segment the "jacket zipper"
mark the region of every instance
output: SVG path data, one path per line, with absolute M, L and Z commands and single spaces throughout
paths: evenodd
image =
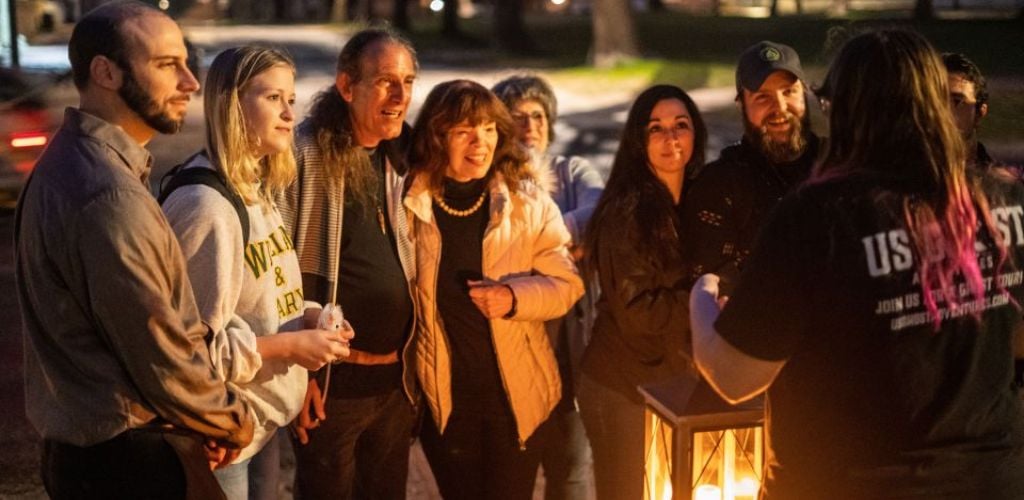
M 520 451 L 526 451 L 526 446 L 525 441 L 520 433 L 519 426 L 519 417 L 516 412 L 508 386 L 505 371 L 497 347 L 494 324 L 495 320 L 489 319 L 488 323 L 491 331 L 492 348 L 494 351 L 504 392 L 510 408 L 516 428 L 516 435 Z M 486 252 L 482 252 L 482 275 L 489 267 L 488 262 L 483 262 L 486 258 Z M 484 235 L 483 241 L 486 242 L 489 235 L 492 233 L 495 225 L 489 225 Z

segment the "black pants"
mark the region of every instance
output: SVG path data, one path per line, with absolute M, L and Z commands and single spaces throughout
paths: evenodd
M 440 436 L 432 414 L 425 415 L 420 437 L 422 446 L 438 485 L 441 494 L 446 500 L 511 499 L 531 499 L 539 465 L 545 425 L 541 426 L 527 442 L 525 451 L 520 449 L 514 420 L 510 417 L 460 413 L 456 410 L 450 417 L 444 434 Z
M 80 447 L 44 439 L 41 466 L 42 478 L 48 495 L 55 500 L 70 499 L 167 499 L 180 500 L 188 497 L 186 475 L 182 460 L 161 432 L 129 430 L 107 441 L 88 447 Z M 192 473 L 202 475 L 215 490 L 207 494 L 223 496 L 206 464 L 192 460 L 190 464 Z M 170 436 L 175 439 L 190 441 L 182 436 Z M 201 442 L 195 437 L 195 444 L 202 447 Z M 195 466 L 206 467 L 205 473 Z
M 303 445 L 293 440 L 296 459 L 296 499 L 405 499 L 409 454 L 415 411 L 400 388 L 381 395 L 357 398 L 328 398 L 325 406 L 326 418 L 319 427 L 311 431 L 309 444 Z

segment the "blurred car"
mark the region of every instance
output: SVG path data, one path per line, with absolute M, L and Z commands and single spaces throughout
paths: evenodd
M 17 23 L 20 32 L 30 37 L 38 33 L 50 33 L 56 30 L 58 26 L 65 22 L 66 14 L 63 5 L 53 0 L 16 0 Z
M 46 88 L 45 83 L 34 81 L 27 75 L 16 70 L 0 67 L 0 199 L 7 201 L 16 199 L 35 164 L 38 157 L 48 143 L 58 124 L 43 99 L 43 92 Z

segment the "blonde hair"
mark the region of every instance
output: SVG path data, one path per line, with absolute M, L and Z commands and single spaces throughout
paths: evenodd
M 261 203 L 268 206 L 275 194 L 289 185 L 296 177 L 296 164 L 292 148 L 260 159 L 253 154 L 255 144 L 248 134 L 240 99 L 240 95 L 246 91 L 249 84 L 256 76 L 274 67 L 283 66 L 295 70 L 294 62 L 287 54 L 277 49 L 254 46 L 242 46 L 225 50 L 216 56 L 206 77 L 204 101 L 206 132 L 206 150 L 211 162 L 225 177 L 229 186 L 237 192 L 247 204 Z

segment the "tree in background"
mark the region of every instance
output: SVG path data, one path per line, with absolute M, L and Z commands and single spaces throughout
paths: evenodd
M 442 24 L 441 35 L 447 38 L 461 38 L 462 34 L 459 27 L 458 18 L 459 0 L 445 0 L 442 15 Z
M 916 0 L 914 11 L 914 18 L 918 20 L 927 20 L 934 19 L 935 15 L 934 8 L 934 4 L 933 0 Z
M 778 6 L 779 0 L 772 0 L 770 6 L 770 17 L 778 17 Z M 803 14 L 803 0 L 795 0 L 797 14 Z
M 524 0 L 495 0 L 494 20 L 496 41 L 500 49 L 515 53 L 528 53 L 536 50 L 535 44 L 527 32 L 523 16 L 524 6 Z
M 622 61 L 639 57 L 639 45 L 636 37 L 632 12 L 628 1 L 618 0 L 592 0 L 593 43 L 591 51 L 593 64 L 597 67 L 611 67 Z
M 393 2 L 392 25 L 396 28 L 403 31 L 408 31 L 411 29 L 411 25 L 409 15 L 409 11 L 408 0 L 394 0 Z

